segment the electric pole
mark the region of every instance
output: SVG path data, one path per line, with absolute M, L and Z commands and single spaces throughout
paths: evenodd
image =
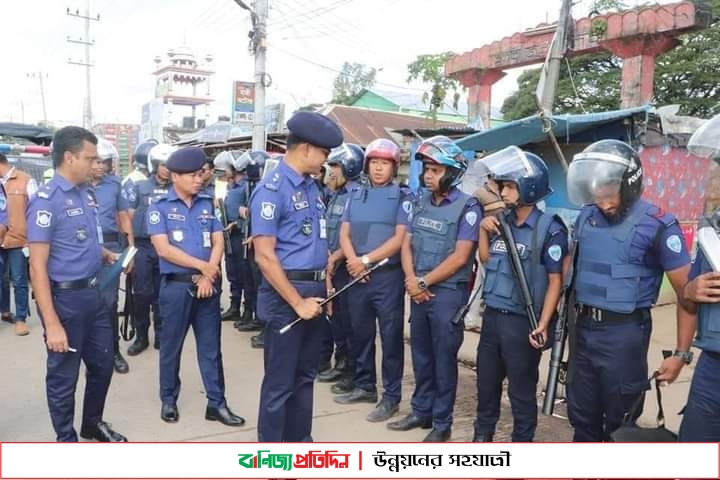
M 84 14 L 80 14 L 79 10 L 71 12 L 69 6 L 66 12 L 68 16 L 79 18 L 84 20 L 84 28 L 85 34 L 84 38 L 72 39 L 68 35 L 67 40 L 70 43 L 80 44 L 84 46 L 85 56 L 84 62 L 68 59 L 68 63 L 75 65 L 86 67 L 86 97 L 84 102 L 83 115 L 83 127 L 87 129 L 92 127 L 91 85 L 91 69 L 94 65 L 90 62 L 90 47 L 94 45 L 94 41 L 90 39 L 90 21 L 100 21 L 100 15 L 98 14 L 94 17 L 90 17 L 90 0 L 86 0 L 86 6 Z
M 266 150 L 265 118 L 265 89 L 270 83 L 269 76 L 266 72 L 266 28 L 269 4 L 267 0 L 254 0 L 254 10 L 247 6 L 243 0 L 234 0 L 238 5 L 250 12 L 253 29 L 248 34 L 250 38 L 249 50 L 255 57 L 255 64 L 254 85 L 255 83 L 252 150 Z
M 48 123 L 47 113 L 46 106 L 44 89 L 43 78 L 47 78 L 47 74 L 40 71 L 36 73 L 31 73 L 27 74 L 28 78 L 38 78 L 42 105 L 43 112 L 44 126 L 47 127 Z

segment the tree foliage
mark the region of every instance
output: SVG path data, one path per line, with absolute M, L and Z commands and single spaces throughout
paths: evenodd
M 457 109 L 458 104 L 463 87 L 457 80 L 444 76 L 444 67 L 447 61 L 457 55 L 453 52 L 448 51 L 438 54 L 423 54 L 418 56 L 414 62 L 408 64 L 408 75 L 407 82 L 409 83 L 415 80 L 419 80 L 429 85 L 428 89 L 423 94 L 423 102 L 429 105 L 429 114 L 433 120 L 437 118 L 437 113 L 441 108 L 450 92 L 452 92 L 452 102 L 453 108 Z
M 377 72 L 375 68 L 369 68 L 362 64 L 345 62 L 342 67 L 341 71 L 334 81 L 333 88 L 333 96 L 332 103 L 344 105 L 350 105 L 362 90 L 370 88 L 375 84 Z

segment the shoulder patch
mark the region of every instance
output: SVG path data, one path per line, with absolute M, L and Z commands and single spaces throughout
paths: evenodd
M 149 213 L 148 218 L 149 223 L 153 225 L 159 224 L 161 219 L 160 212 L 155 210 Z
M 678 235 L 674 234 L 666 238 L 666 245 L 668 249 L 677 254 L 681 252 L 682 248 L 682 239 Z
M 551 245 L 548 249 L 548 254 L 552 260 L 556 262 L 560 260 L 562 254 L 562 250 L 560 246 L 558 245 Z
M 404 200 L 402 203 L 402 207 L 406 214 L 408 214 L 411 212 L 412 208 L 412 202 L 409 200 Z
M 36 213 L 36 225 L 42 228 L 46 228 L 50 227 L 51 223 L 52 216 L 52 212 L 45 210 L 38 210 Z
M 474 226 L 477 220 L 477 213 L 473 211 L 470 211 L 465 214 L 465 220 L 470 226 Z

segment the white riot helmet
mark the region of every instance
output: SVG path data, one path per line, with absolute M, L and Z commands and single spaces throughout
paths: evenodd
M 155 173 L 160 165 L 165 164 L 172 153 L 179 149 L 178 147 L 166 144 L 158 144 L 149 151 L 147 159 L 147 165 L 150 173 Z
M 104 162 L 110 163 L 107 172 L 111 173 L 117 170 L 117 164 L 119 160 L 119 156 L 118 152 L 113 143 L 104 138 L 98 137 L 97 149 L 98 155 L 98 159 Z
M 714 160 L 720 164 L 720 115 L 717 115 L 702 125 L 691 137 L 688 142 L 687 149 L 693 154 L 697 156 Z
M 213 161 L 213 166 L 215 170 L 220 171 L 226 172 L 232 168 L 233 168 L 235 158 L 232 151 L 222 151 L 216 155 Z

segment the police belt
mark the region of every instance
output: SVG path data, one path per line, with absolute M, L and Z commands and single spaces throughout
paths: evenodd
M 317 271 L 307 270 L 289 270 L 285 272 L 288 280 L 293 281 L 321 282 L 325 280 L 326 276 L 326 271 L 324 270 Z
M 650 310 L 647 308 L 640 308 L 628 313 L 620 313 L 611 311 L 582 304 L 578 304 L 576 307 L 576 312 L 580 315 L 584 316 L 594 322 L 601 323 L 606 323 L 608 322 L 617 323 L 639 321 L 645 321 L 650 319 Z
M 199 273 L 194 274 L 186 273 L 169 273 L 164 275 L 165 279 L 169 282 L 186 283 L 195 283 L 195 280 L 201 277 Z
M 111 242 L 111 243 L 115 242 L 115 243 L 119 242 L 120 236 L 120 234 L 116 232 L 103 232 L 103 241 L 106 242 Z
M 85 279 L 69 281 L 51 281 L 51 288 L 55 290 L 78 290 L 90 288 L 95 288 L 98 284 L 97 277 L 96 275 Z

